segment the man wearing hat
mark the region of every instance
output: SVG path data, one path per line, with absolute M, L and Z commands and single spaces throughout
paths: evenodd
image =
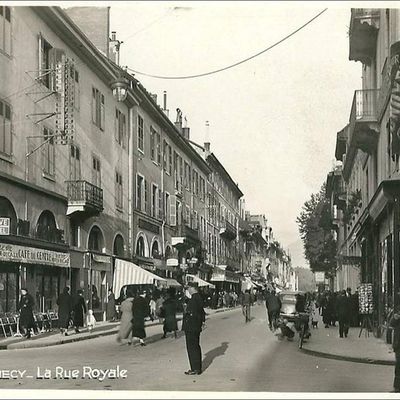
M 203 306 L 203 301 L 197 290 L 198 286 L 197 282 L 190 282 L 188 285 L 188 291 L 190 296 L 183 319 L 182 329 L 185 333 L 186 341 L 186 346 L 190 365 L 190 369 L 184 373 L 187 375 L 200 375 L 202 372 L 202 354 L 200 344 L 200 333 L 205 320 L 205 312 Z

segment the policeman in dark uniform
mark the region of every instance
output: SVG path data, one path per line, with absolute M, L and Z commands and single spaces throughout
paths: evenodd
M 182 330 L 185 331 L 186 343 L 187 351 L 191 369 L 185 372 L 186 375 L 200 375 L 202 372 L 202 354 L 200 344 L 200 333 L 205 320 L 205 312 L 203 306 L 203 300 L 197 290 L 198 286 L 197 282 L 190 282 L 188 286 L 188 290 L 190 297 L 184 314 Z

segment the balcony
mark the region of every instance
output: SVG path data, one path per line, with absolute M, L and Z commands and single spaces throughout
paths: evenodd
M 348 178 L 358 149 L 366 153 L 371 154 L 375 151 L 378 143 L 379 134 L 377 114 L 377 99 L 379 91 L 378 89 L 369 89 L 365 90 L 357 90 L 354 95 L 348 128 L 348 142 L 347 151 L 343 167 L 343 175 L 346 181 Z
M 182 224 L 177 226 L 177 233 L 171 238 L 172 244 L 175 247 L 179 250 L 186 250 L 197 246 L 201 243 L 198 230 L 191 228 L 184 224 Z
M 222 222 L 219 234 L 220 234 L 221 237 L 228 240 L 233 240 L 235 239 L 237 235 L 237 231 L 236 227 L 226 220 Z
M 365 64 L 370 64 L 375 57 L 378 31 L 379 27 L 380 11 L 379 9 L 351 9 L 351 16 L 349 34 L 349 60 L 360 61 Z
M 91 215 L 95 215 L 103 211 L 103 190 L 100 188 L 86 181 L 82 180 L 76 181 L 67 181 L 68 202 L 68 206 L 67 215 L 75 214 L 75 213 Z

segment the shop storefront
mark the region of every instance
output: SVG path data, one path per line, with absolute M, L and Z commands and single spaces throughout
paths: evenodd
M 34 310 L 42 312 L 56 309 L 56 301 L 59 294 L 63 287 L 69 283 L 70 275 L 70 254 L 67 252 L 62 252 L 7 243 L 0 243 L 0 312 L 16 312 L 20 288 L 25 286 L 34 298 L 35 301 Z
M 221 268 L 214 268 L 213 275 L 212 273 L 211 281 L 216 287 L 218 291 L 234 291 L 238 292 L 241 288 L 241 281 L 239 275 L 231 271 Z
M 112 287 L 112 257 L 107 255 L 92 253 L 88 253 L 86 262 L 88 288 L 87 292 L 92 294 L 89 298 L 89 306 L 93 311 L 97 321 L 101 321 L 105 320 L 105 316 L 107 300 L 108 289 Z

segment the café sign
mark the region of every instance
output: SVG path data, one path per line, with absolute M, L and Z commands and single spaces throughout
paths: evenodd
M 37 264 L 54 266 L 61 267 L 70 267 L 70 254 L 42 249 L 20 246 L 12 244 L 8 244 L 0 243 L 0 261 L 13 262 L 28 264 Z

